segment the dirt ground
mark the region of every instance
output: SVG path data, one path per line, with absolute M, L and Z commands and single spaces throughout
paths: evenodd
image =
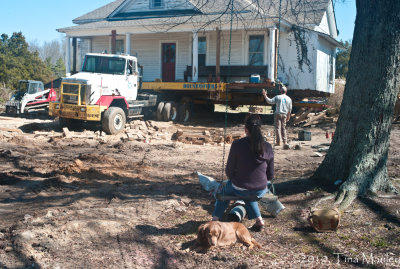
M 302 212 L 328 193 L 308 179 L 326 155 L 310 146 L 330 142 L 325 136 L 326 131 L 333 132 L 334 126 L 311 127 L 312 141 L 303 142 L 301 150 L 275 148 L 276 179 L 274 184 L 280 200 L 286 208 L 275 218 L 263 209 L 262 213 L 266 223 L 265 231 L 251 233 L 263 248 L 250 250 L 238 243 L 229 247 L 206 250 L 194 249 L 198 226 L 210 220 L 214 204 L 213 198 L 200 186 L 196 171 L 218 179 L 222 177 L 223 146 L 183 144 L 169 139 L 153 140 L 147 143 L 138 141 L 124 141 L 118 136 L 95 136 L 88 138 L 63 138 L 56 121 L 45 117 L 37 119 L 7 117 L 3 114 L 0 119 L 0 268 L 345 268 L 400 268 L 400 217 L 399 198 L 384 196 L 356 200 L 343 214 L 338 232 L 316 233 L 311 229 Z M 395 183 L 400 183 L 400 125 L 393 126 L 388 164 L 389 175 Z M 223 113 L 215 113 L 204 119 L 194 119 L 190 126 L 224 127 Z M 228 133 L 243 130 L 243 114 L 228 116 Z M 291 144 L 296 145 L 297 132 L 302 128 L 289 127 Z M 159 123 L 164 125 L 169 134 L 184 126 L 171 123 Z M 271 118 L 265 118 L 264 133 L 273 133 Z M 252 221 L 245 219 L 244 223 L 247 227 L 253 225 Z M 226 145 L 226 156 L 230 148 Z

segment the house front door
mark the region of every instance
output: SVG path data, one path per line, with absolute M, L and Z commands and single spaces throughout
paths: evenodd
M 166 82 L 171 82 L 175 81 L 175 72 L 176 52 L 176 44 L 174 43 L 163 43 L 162 46 L 162 80 Z

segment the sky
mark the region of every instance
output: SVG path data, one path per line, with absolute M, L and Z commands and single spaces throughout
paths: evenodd
M 337 27 L 339 31 L 338 40 L 348 41 L 353 39 L 353 33 L 356 14 L 356 11 L 355 0 L 345 0 L 343 4 L 341 1 L 336 1 L 335 6 L 335 15 L 336 19 Z
M 0 34 L 6 33 L 7 35 L 11 36 L 13 32 L 17 32 L 21 31 L 28 43 L 36 41 L 40 44 L 44 42 L 49 42 L 55 39 L 60 39 L 66 35 L 56 31 L 56 29 L 74 25 L 71 20 L 112 2 L 112 0 L 69 0 L 65 1 L 53 0 L 0 0 L 0 10 L 2 11 L 0 17 Z
M 70 0 L 66 1 L 50 0 L 1 0 L 0 9 L 2 13 L 0 17 L 0 34 L 4 33 L 11 36 L 13 32 L 22 32 L 28 43 L 37 42 L 40 46 L 45 42 L 49 42 L 57 39 L 61 39 L 64 35 L 56 31 L 56 29 L 74 25 L 72 20 L 95 9 L 112 2 L 112 0 Z M 352 40 L 356 11 L 355 4 L 355 0 L 346 0 L 342 3 L 343 0 L 338 0 L 335 5 L 335 10 L 336 20 L 339 32 L 338 40 Z

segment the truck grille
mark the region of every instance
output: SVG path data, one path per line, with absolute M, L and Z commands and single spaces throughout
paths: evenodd
M 79 104 L 78 96 L 79 97 L 80 97 L 80 104 L 82 105 L 86 104 L 87 99 L 87 95 L 88 95 L 90 91 L 90 87 L 89 85 L 81 84 L 70 84 L 64 83 L 63 86 L 63 101 L 64 103 L 73 104 Z M 79 86 L 80 88 L 80 92 L 79 92 Z
M 64 103 L 73 104 L 78 104 L 78 98 L 79 88 L 79 84 L 63 84 L 63 101 Z M 73 95 L 70 95 L 71 94 Z

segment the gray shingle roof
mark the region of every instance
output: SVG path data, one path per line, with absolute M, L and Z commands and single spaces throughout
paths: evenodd
M 256 13 L 263 17 L 279 17 L 279 6 L 281 2 L 281 17 L 287 21 L 298 24 L 319 24 L 331 0 L 282 0 L 280 3 L 280 0 L 234 0 L 234 10 L 238 11 L 242 11 L 244 10 Z M 227 6 L 232 0 L 189 0 L 204 14 L 210 14 L 227 11 Z
M 102 7 L 96 9 L 92 11 L 77 18 L 73 19 L 73 23 L 79 24 L 91 22 L 100 21 L 105 19 L 116 9 L 126 0 L 116 0 Z
M 145 17 L 131 17 L 127 16 L 124 20 L 113 20 L 108 17 L 128 0 L 117 0 L 111 3 L 86 14 L 73 20 L 73 22 L 81 25 L 59 29 L 60 32 L 77 29 L 89 29 L 130 26 L 161 26 L 165 29 L 169 28 L 169 25 L 185 22 L 195 24 L 217 20 L 217 22 L 225 23 L 229 21 L 230 17 L 230 7 L 228 6 L 231 0 L 188 0 L 193 5 L 203 14 L 208 16 L 202 15 L 191 16 L 170 14 L 168 18 L 163 18 L 159 16 Z M 305 27 L 320 24 L 323 16 L 331 0 L 282 0 L 281 11 L 281 18 L 287 22 Z M 251 20 L 255 19 L 269 20 L 278 19 L 279 15 L 279 6 L 280 0 L 234 0 L 235 21 L 244 24 L 251 24 Z

